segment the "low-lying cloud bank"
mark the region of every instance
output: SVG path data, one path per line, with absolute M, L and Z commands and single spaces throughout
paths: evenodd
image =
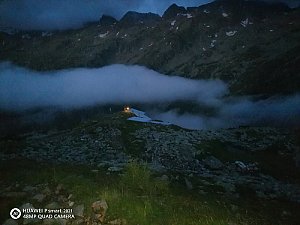
M 35 108 L 52 108 L 71 109 L 97 105 L 118 104 L 139 104 L 151 106 L 147 111 L 153 119 L 160 119 L 189 129 L 203 129 L 227 127 L 236 127 L 242 125 L 300 126 L 300 95 L 286 96 L 279 96 L 262 100 L 253 100 L 248 97 L 226 97 L 228 89 L 225 83 L 219 80 L 191 80 L 180 77 L 163 75 L 144 67 L 138 66 L 113 65 L 96 69 L 75 69 L 47 72 L 38 72 L 16 66 L 9 63 L 0 63 L 0 110 L 18 112 Z M 180 107 L 174 103 L 179 101 L 184 102 L 192 102 L 199 107 L 214 109 L 213 113 L 207 114 L 200 112 L 192 114 L 189 109 L 185 109 L 179 113 Z M 173 103 L 176 106 L 163 110 L 154 103 L 167 104 Z
M 1 63 L 0 68 L 0 108 L 7 110 L 24 110 L 36 107 L 50 107 L 75 108 L 100 104 L 116 104 L 139 103 L 169 102 L 179 100 L 194 100 L 205 103 L 214 104 L 218 104 L 218 98 L 227 93 L 227 87 L 222 81 L 216 80 L 206 80 L 198 81 L 177 77 L 166 76 L 144 67 L 138 66 L 113 65 L 97 69 L 79 69 L 65 70 L 53 72 L 37 72 L 15 66 L 9 63 Z
M 256 126 L 265 126 L 288 127 L 300 127 L 300 93 L 292 96 L 277 96 L 272 98 L 256 101 L 251 100 L 247 97 L 239 98 L 234 98 L 229 100 L 225 100 L 217 107 L 218 109 L 216 114 L 211 116 L 203 115 L 199 115 L 188 113 L 179 113 L 176 109 L 165 112 L 154 111 L 150 112 L 153 117 L 160 120 L 167 121 L 185 128 L 192 129 L 203 129 L 226 128 L 230 128 L 249 125 Z

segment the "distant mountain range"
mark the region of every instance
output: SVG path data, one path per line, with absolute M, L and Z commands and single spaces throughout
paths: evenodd
M 54 32 L 20 32 L 12 31 L 0 33 L 0 60 L 11 61 L 19 65 L 38 70 L 52 70 L 76 67 L 99 67 L 115 63 L 143 65 L 165 74 L 178 75 L 195 79 L 222 79 L 229 83 L 232 94 L 263 94 L 270 95 L 296 92 L 300 90 L 300 8 L 289 9 L 285 4 L 270 4 L 259 1 L 227 0 L 220 0 L 198 7 L 185 8 L 173 4 L 165 12 L 162 17 L 152 13 L 145 13 L 129 12 L 119 21 L 108 15 L 103 15 L 99 22 L 88 24 L 82 29 Z

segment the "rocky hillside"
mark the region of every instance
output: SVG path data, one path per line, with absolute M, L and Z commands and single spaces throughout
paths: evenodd
M 219 78 L 228 82 L 233 93 L 248 94 L 266 94 L 289 93 L 299 91 L 300 74 L 299 70 L 300 58 L 300 9 L 291 9 L 281 4 L 270 5 L 262 2 L 237 0 L 225 1 L 221 0 L 198 7 L 186 8 L 173 5 L 168 8 L 162 17 L 151 13 L 146 14 L 134 12 L 129 12 L 119 21 L 109 16 L 103 16 L 98 23 L 88 24 L 81 29 L 56 32 L 24 32 L 0 33 L 1 46 L 0 60 L 8 60 L 20 65 L 39 70 L 50 70 L 77 67 L 99 67 L 115 63 L 144 65 L 165 74 L 185 76 L 195 79 Z
M 0 138 L 1 153 L 0 178 L 0 199 L 7 204 L 0 204 L 0 208 L 4 213 L 0 217 L 0 221 L 8 219 L 8 211 L 14 206 L 27 206 L 48 208 L 50 203 L 55 208 L 64 207 L 73 208 L 76 220 L 69 220 L 62 224 L 93 224 L 88 222 L 76 223 L 80 220 L 91 221 L 93 213 L 88 206 L 98 199 L 106 199 L 109 206 L 108 217 L 96 224 L 142 224 L 161 224 L 161 220 L 170 225 L 194 224 L 211 214 L 211 220 L 195 224 L 270 224 L 298 224 L 300 195 L 299 180 L 299 131 L 271 128 L 245 127 L 233 129 L 222 129 L 214 131 L 197 131 L 187 130 L 174 126 L 165 126 L 128 121 L 129 113 L 119 113 L 97 116 L 90 120 L 85 121 L 72 128 L 61 130 L 49 130 L 45 132 L 34 132 L 23 134 L 16 138 Z M 132 169 L 132 163 L 146 166 L 151 171 L 151 175 L 145 170 L 140 171 L 135 165 Z M 109 223 L 118 218 L 126 219 L 129 223 Z M 28 185 L 34 187 L 27 195 Z M 63 192 L 60 183 L 67 187 Z M 34 223 L 25 220 L 27 225 Z M 217 208 L 212 202 L 218 202 Z

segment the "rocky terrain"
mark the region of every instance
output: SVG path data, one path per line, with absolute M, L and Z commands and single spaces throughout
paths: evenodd
M 61 130 L 51 129 L 47 131 L 33 132 L 21 134 L 18 139 L 1 137 L 1 161 L 5 164 L 9 162 L 27 161 L 41 163 L 44 171 L 50 165 L 57 167 L 64 165 L 71 168 L 87 167 L 89 172 L 84 172 L 84 176 L 78 177 L 74 175 L 79 184 L 89 188 L 82 179 L 87 179 L 89 173 L 97 174 L 103 171 L 101 176 L 123 176 L 127 166 L 133 162 L 144 165 L 152 171 L 158 179 L 166 180 L 174 185 L 183 184 L 187 191 L 195 192 L 201 196 L 218 195 L 244 202 L 245 196 L 251 196 L 259 201 L 282 201 L 297 206 L 300 202 L 299 163 L 300 155 L 298 139 L 299 132 L 285 129 L 257 127 L 243 127 L 232 129 L 225 129 L 201 131 L 186 130 L 175 126 L 166 126 L 128 121 L 128 113 L 122 112 L 104 116 L 104 115 L 85 121 L 72 128 Z M 50 173 L 50 177 L 46 177 L 47 183 L 40 182 L 41 178 L 34 178 L 34 191 L 30 191 L 30 195 L 26 194 L 28 183 L 24 181 L 15 182 L 14 178 L 4 179 L 1 183 L 0 199 L 24 199 L 19 203 L 21 208 L 25 204 L 35 207 L 46 204 L 55 204 L 60 207 L 72 207 L 77 214 L 76 220 L 61 220 L 59 224 L 92 224 L 93 217 L 87 204 L 91 204 L 91 200 L 83 203 L 81 197 L 74 200 L 69 196 L 74 192 L 66 191 L 60 193 L 56 188 L 58 178 L 49 178 L 56 175 Z M 110 216 L 103 224 L 115 224 L 108 221 L 115 221 L 117 225 L 127 223 L 120 215 Z M 74 180 L 73 175 L 63 175 L 62 180 Z M 32 169 L 24 166 L 26 176 L 30 176 Z M 70 190 L 76 189 L 77 185 L 71 184 Z M 98 195 L 93 194 L 92 200 L 96 201 Z M 285 219 L 295 215 L 289 212 Z M 7 220 L 5 224 L 14 224 L 11 220 Z M 27 225 L 35 222 L 24 220 Z M 3 170 L 3 175 L 11 172 Z M 47 219 L 42 223 L 47 225 Z M 245 207 L 241 205 L 233 207 Z M 49 190 L 47 194 L 44 190 Z
M 103 124 L 103 119 L 86 122 L 80 126 L 73 129 L 56 132 L 52 131 L 45 133 L 29 133 L 22 135 L 19 146 L 12 150 L 11 145 L 12 140 L 2 140 L 1 145 L 5 148 L 1 153 L 1 160 L 8 160 L 21 158 L 58 164 L 67 163 L 77 165 L 87 165 L 96 169 L 104 168 L 112 172 L 119 172 L 130 162 L 137 160 L 148 165 L 152 170 L 160 173 L 167 172 L 174 172 L 188 176 L 204 177 L 206 184 L 223 186 L 225 192 L 236 194 L 236 186 L 245 185 L 257 192 L 257 195 L 268 198 L 282 197 L 300 203 L 300 190 L 297 184 L 299 176 L 297 169 L 299 165 L 299 147 L 296 141 L 296 137 L 290 131 L 273 128 L 250 128 L 222 129 L 214 131 L 192 131 L 170 126 L 165 126 L 146 124 L 141 124 L 125 120 L 126 116 L 121 113 L 113 116 L 108 122 Z M 268 161 L 276 158 L 278 168 L 269 168 Z M 247 165 L 253 166 L 250 170 Z M 282 172 L 283 167 L 286 171 Z
M 293 93 L 299 91 L 300 76 L 298 66 L 300 62 L 299 52 L 300 24 L 300 12 L 298 8 L 291 9 L 282 4 L 274 4 L 270 5 L 262 2 L 237 0 L 227 1 L 219 0 L 199 7 L 185 8 L 174 5 L 170 6 L 162 16 L 146 13 L 129 12 L 118 21 L 110 16 L 103 16 L 98 23 L 91 23 L 80 29 L 64 31 L 35 31 L 31 32 L 19 31 L 0 32 L 1 49 L 0 54 L 0 60 L 7 60 L 37 70 L 52 70 L 76 67 L 99 67 L 115 63 L 144 65 L 157 71 L 170 75 L 178 75 L 196 79 L 219 78 L 229 83 L 232 93 L 251 94 L 266 94 Z

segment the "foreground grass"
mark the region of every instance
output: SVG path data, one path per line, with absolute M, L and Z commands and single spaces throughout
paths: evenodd
M 85 215 L 91 215 L 91 203 L 102 198 L 106 200 L 109 206 L 106 222 L 118 218 L 126 219 L 128 224 L 151 225 L 159 224 L 163 225 L 218 225 L 255 224 L 259 225 L 270 224 L 283 224 L 288 225 L 297 224 L 297 212 L 299 206 L 288 203 L 274 201 L 270 202 L 253 199 L 232 199 L 213 192 L 202 195 L 196 190 L 188 191 L 180 181 L 168 181 L 158 178 L 162 175 L 151 173 L 145 166 L 134 163 L 129 164 L 125 170 L 121 175 L 115 174 L 107 174 L 105 170 L 93 171 L 89 168 L 77 166 L 63 166 L 43 165 L 32 162 L 17 161 L 13 162 L 5 162 L 0 165 L 0 171 L 1 185 L 15 185 L 17 182 L 21 187 L 25 185 L 34 185 L 47 183 L 54 188 L 58 184 L 62 184 L 68 192 L 73 194 L 75 203 L 85 205 Z M 30 201 L 30 199 L 2 199 L 0 204 L 1 216 L 0 221 L 7 219 L 11 208 Z M 288 210 L 291 214 L 289 218 L 282 217 L 280 213 L 284 210 Z

